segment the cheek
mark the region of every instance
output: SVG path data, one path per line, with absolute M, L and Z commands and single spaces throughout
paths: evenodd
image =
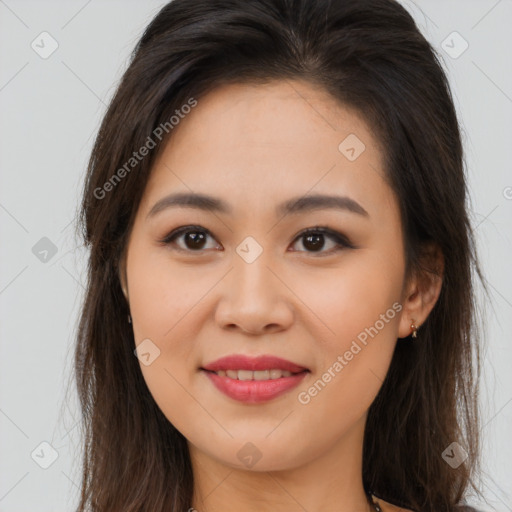
M 307 297 L 307 305 L 315 314 L 321 327 L 322 335 L 318 341 L 319 366 L 317 370 L 322 382 L 310 394 L 307 388 L 302 388 L 306 393 L 305 401 L 314 398 L 320 408 L 320 402 L 344 404 L 343 409 L 361 413 L 372 402 L 380 387 L 389 367 L 397 339 L 401 306 L 399 302 L 402 283 L 402 274 L 395 256 L 391 253 L 387 258 L 382 251 L 365 249 L 348 255 L 344 265 L 324 278 L 315 280 L 315 285 L 302 281 L 298 293 L 302 297 Z
M 357 261 L 332 274 L 330 278 L 319 281 L 315 292 L 308 291 L 308 306 L 321 318 L 322 332 L 326 333 L 318 343 L 317 352 L 320 364 L 316 369 L 316 376 L 297 391 L 302 414 L 309 418 L 329 418 L 330 427 L 322 427 L 327 438 L 335 439 L 339 432 L 356 423 L 365 413 L 377 395 L 389 367 L 398 335 L 398 322 L 401 309 L 400 303 L 401 273 L 396 267 L 396 260 L 366 254 L 357 256 Z M 300 293 L 307 293 L 305 288 Z
M 304 272 L 295 281 L 294 290 L 312 312 L 324 334 L 323 338 L 334 350 L 342 349 L 366 329 L 378 322 L 378 327 L 384 336 L 393 338 L 398 328 L 398 314 L 392 307 L 394 303 L 400 300 L 400 293 L 402 286 L 402 276 L 401 269 L 392 254 L 387 257 L 375 250 L 364 249 L 348 254 L 342 264 L 332 270 L 312 273 Z M 386 315 L 382 326 L 381 315 Z
M 148 347 L 150 355 L 150 363 L 146 365 L 141 358 L 140 368 L 146 384 L 156 403 L 177 429 L 186 431 L 190 426 L 190 418 L 197 417 L 200 412 L 196 401 L 192 399 L 190 393 L 194 367 L 198 364 L 197 346 L 193 340 L 198 339 L 203 321 L 201 300 L 214 283 L 213 276 L 205 271 L 202 278 L 198 272 L 198 266 L 179 265 L 166 255 L 165 251 L 134 245 L 129 251 L 127 261 L 127 274 L 129 286 L 130 309 L 132 317 L 135 345 Z
M 195 265 L 189 266 L 175 262 L 162 248 L 155 249 L 134 246 L 127 260 L 127 270 L 130 298 L 130 308 L 134 321 L 134 331 L 137 342 L 140 338 L 152 337 L 161 341 L 174 338 L 173 332 L 181 328 L 180 324 L 195 325 L 189 319 L 195 315 L 194 308 L 212 285 L 214 275 L 209 277 L 207 271 L 203 271 L 205 275 L 203 280 L 199 266 Z
M 198 266 L 177 265 L 164 251 L 134 245 L 128 254 L 127 265 L 130 305 L 135 342 L 138 347 L 144 342 L 155 356 L 151 356 L 151 364 L 147 365 L 141 359 L 141 370 L 151 393 L 162 410 L 175 411 L 178 404 L 181 415 L 187 407 L 191 405 L 190 399 L 185 390 L 189 388 L 193 369 L 199 365 L 198 350 L 194 340 L 199 338 L 202 323 L 204 323 L 201 300 L 213 284 L 213 276 L 206 273 L 202 278 L 198 272 Z

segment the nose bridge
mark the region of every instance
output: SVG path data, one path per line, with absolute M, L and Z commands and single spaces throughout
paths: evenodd
M 272 295 L 276 293 L 275 286 L 275 277 L 269 269 L 271 265 L 271 251 L 265 250 L 260 245 L 256 246 L 256 242 L 249 237 L 237 247 L 233 262 L 232 284 L 234 293 L 239 302 L 250 301 L 251 296 L 256 300 L 263 299 L 267 301 L 273 301 Z
M 248 247 L 241 243 L 234 255 L 232 271 L 223 291 L 221 301 L 217 309 L 217 321 L 225 326 L 237 326 L 245 331 L 255 334 L 262 331 L 270 326 L 283 328 L 291 322 L 293 315 L 286 295 L 287 289 L 274 274 L 271 251 L 263 251 L 253 260 L 255 247 L 250 240 Z

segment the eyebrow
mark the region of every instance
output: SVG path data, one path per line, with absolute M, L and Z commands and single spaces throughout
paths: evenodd
M 338 209 L 350 212 L 369 218 L 369 214 L 359 203 L 347 196 L 342 196 L 319 194 L 314 194 L 290 199 L 280 204 L 276 208 L 276 215 L 281 216 L 292 214 L 296 214 L 324 209 Z M 175 193 L 167 196 L 157 201 L 148 213 L 147 218 L 153 217 L 160 212 L 171 207 L 183 207 L 228 214 L 232 213 L 232 209 L 228 203 L 221 199 L 206 194 L 196 193 Z

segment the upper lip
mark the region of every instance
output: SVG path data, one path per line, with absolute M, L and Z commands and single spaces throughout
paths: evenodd
M 294 373 L 298 373 L 309 369 L 292 362 L 272 355 L 262 355 L 254 357 L 238 354 L 233 354 L 218 359 L 202 367 L 204 369 L 209 371 L 232 370 L 248 370 L 253 371 L 277 369 L 286 370 Z

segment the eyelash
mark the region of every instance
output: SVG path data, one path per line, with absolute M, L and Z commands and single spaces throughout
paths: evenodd
M 332 239 L 338 245 L 335 247 L 327 251 L 292 251 L 295 252 L 303 252 L 322 255 L 329 255 L 344 249 L 354 249 L 355 247 L 344 235 L 330 228 L 321 226 L 317 226 L 315 227 L 306 229 L 300 233 L 294 238 L 293 242 L 312 234 L 319 234 L 324 235 Z M 189 232 L 201 232 L 215 239 L 209 230 L 200 226 L 194 225 L 180 227 L 174 230 L 158 242 L 164 245 L 169 245 L 173 243 L 176 238 Z M 176 250 L 189 253 L 199 253 L 203 252 L 203 248 L 196 251 L 179 247 L 174 249 Z

